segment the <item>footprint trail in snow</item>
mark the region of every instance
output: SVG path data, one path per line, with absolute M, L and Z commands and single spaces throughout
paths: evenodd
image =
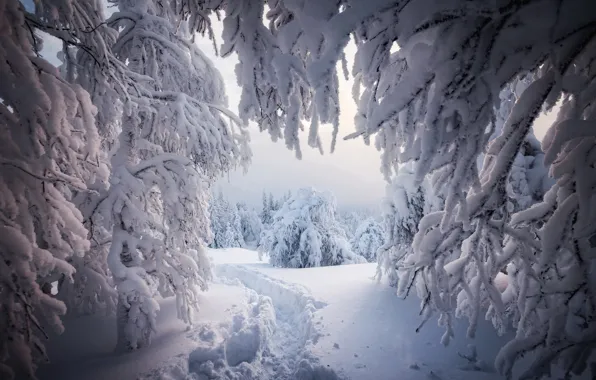
M 314 313 L 326 305 L 314 299 L 307 290 L 297 285 L 285 283 L 248 268 L 231 264 L 224 264 L 216 266 L 216 273 L 222 283 L 244 287 L 246 292 L 246 304 L 236 309 L 230 322 L 215 324 L 205 324 L 189 332 L 189 338 L 197 342 L 197 348 L 191 352 L 188 358 L 188 368 L 190 379 L 253 380 L 261 379 L 298 380 L 337 380 L 341 377 L 330 369 L 320 364 L 318 359 L 311 353 L 309 348 L 316 343 L 321 335 L 314 320 Z

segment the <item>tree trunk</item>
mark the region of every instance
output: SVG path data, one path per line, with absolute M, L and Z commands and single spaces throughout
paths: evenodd
M 118 353 L 129 351 L 131 348 L 125 331 L 128 320 L 128 309 L 126 305 L 125 306 L 120 296 L 118 300 L 116 315 L 117 333 L 117 340 L 115 350 Z

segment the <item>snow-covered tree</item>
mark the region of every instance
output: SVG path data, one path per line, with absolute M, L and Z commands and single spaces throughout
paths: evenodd
M 212 64 L 192 42 L 182 13 L 157 1 L 118 1 L 119 10 L 107 22 L 120 31 L 113 48 L 115 56 L 144 80 L 135 87 L 135 99 L 125 102 L 118 147 L 111 160 L 112 172 L 108 194 L 102 205 L 104 218 L 112 228 L 112 238 L 108 259 L 109 267 L 118 288 L 118 347 L 133 348 L 148 344 L 155 327 L 157 307 L 156 296 L 176 295 L 179 318 L 188 323 L 192 323 L 192 313 L 197 307 L 197 291 L 206 289 L 211 273 L 201 244 L 210 238 L 208 211 L 208 186 L 215 177 L 249 156 L 242 146 L 245 141 L 243 129 L 234 132 L 224 118 L 234 118 L 225 108 L 227 102 L 221 77 Z
M 380 222 L 380 214 L 379 210 L 370 208 L 363 208 L 361 207 L 357 208 L 345 206 L 338 208 L 337 212 L 336 217 L 342 226 L 345 231 L 347 235 L 350 239 L 355 235 L 356 231 L 363 221 L 364 221 L 370 218 Z
M 361 222 L 350 242 L 353 252 L 365 258 L 369 262 L 377 262 L 377 252 L 384 242 L 384 232 L 382 226 L 372 218 L 368 218 Z
M 287 190 L 289 191 L 283 195 L 279 205 L 280 209 L 282 205 L 292 197 L 292 193 L 291 190 Z
M 377 255 L 378 264 L 377 273 L 378 279 L 386 273 L 390 284 L 397 285 L 399 278 L 398 274 L 403 258 L 412 253 L 412 243 L 418 230 L 418 225 L 423 215 L 425 199 L 424 192 L 424 187 L 416 183 L 414 174 L 411 165 L 403 165 L 398 173 L 386 187 L 386 196 L 383 202 L 383 219 L 385 235 L 384 243 L 379 249 Z
M 210 206 L 211 228 L 213 234 L 213 238 L 211 242 L 211 247 L 216 248 L 245 247 L 243 232 L 242 218 L 236 205 L 226 200 L 220 191 L 217 197 L 213 197 Z
M 103 199 L 109 173 L 109 161 L 106 154 L 117 133 L 117 121 L 121 110 L 119 96 L 123 94 L 127 81 L 132 81 L 124 64 L 117 61 L 110 50 L 118 32 L 104 24 L 103 5 L 99 2 L 93 1 L 80 2 L 44 0 L 32 2 L 22 2 L 26 26 L 29 33 L 34 33 L 38 30 L 45 32 L 44 39 L 36 37 L 34 45 L 36 50 L 43 49 L 45 36 L 50 35 L 63 44 L 63 49 L 58 58 L 63 62 L 59 69 L 61 79 L 87 90 L 92 103 L 96 106 L 95 121 L 99 134 L 100 145 L 103 149 L 92 158 L 95 175 L 84 179 L 88 191 L 71 190 L 71 199 L 83 216 L 85 227 L 89 229 L 91 248 L 83 256 L 75 255 L 66 260 L 77 270 L 73 275 L 74 281 L 64 281 L 66 277 L 57 278 L 54 276 L 47 281 L 58 280 L 60 289 L 58 298 L 66 303 L 70 312 L 98 312 L 100 309 L 108 313 L 113 311 L 114 292 L 110 285 L 109 273 L 105 259 L 107 254 L 105 241 L 109 241 L 109 234 L 102 228 L 93 228 L 88 212 L 93 209 L 98 200 Z
M 554 182 L 548 175 L 548 171 L 544 164 L 544 154 L 540 145 L 533 132 L 529 131 L 525 137 L 512 164 L 511 170 L 506 181 L 506 210 L 511 214 L 524 210 L 542 200 L 543 196 L 552 186 Z M 523 77 L 508 85 L 501 91 L 499 108 L 496 113 L 495 131 L 491 137 L 491 141 L 499 136 L 517 100 L 525 90 L 531 82 L 531 77 Z M 492 161 L 489 157 L 485 164 L 490 165 Z M 482 153 L 482 165 L 486 156 Z
M 1 1 L 0 7 L 0 126 L 0 377 L 8 379 L 16 377 L 33 378 L 37 362 L 47 360 L 43 340 L 47 337 L 44 326 L 55 328 L 58 332 L 62 331 L 61 317 L 66 311 L 65 305 L 44 290 L 45 285 L 63 276 L 70 281 L 75 270 L 69 261 L 73 256 L 82 256 L 90 248 L 81 214 L 72 201 L 73 193 L 88 191 L 85 184 L 104 173 L 95 165 L 100 145 L 95 123 L 96 108 L 92 104 L 88 93 L 76 84 L 72 84 L 62 78 L 58 70 L 39 55 L 41 41 L 33 32 L 36 26 L 32 25 L 22 4 L 17 1 Z M 57 10 L 50 4 L 46 4 L 50 12 Z M 54 20 L 58 26 L 65 20 Z
M 283 196 L 281 200 L 276 200 L 272 193 L 269 193 L 268 203 L 268 207 L 271 213 L 272 217 L 281 207 L 284 202 L 283 198 Z
M 243 234 L 242 222 L 239 211 L 236 204 L 230 202 L 226 202 L 226 206 L 227 221 L 228 227 L 226 230 L 226 237 L 224 247 L 244 247 L 245 245 Z
M 222 235 L 225 230 L 227 221 L 224 214 L 225 210 L 224 205 L 225 199 L 224 201 L 223 193 L 219 192 L 217 196 L 212 194 L 211 199 L 209 206 L 210 221 L 210 225 L 212 234 L 212 238 L 209 242 L 210 247 L 215 248 L 221 248 L 219 245 L 222 240 L 223 240 Z
M 261 211 L 259 215 L 261 219 L 262 224 L 266 227 L 272 223 L 274 214 L 281 208 L 282 204 L 288 200 L 291 196 L 291 191 L 289 191 L 278 199 L 275 198 L 272 192 L 267 193 L 263 190 L 262 205 Z
M 261 221 L 264 226 L 266 226 L 270 224 L 272 220 L 272 215 L 273 213 L 270 207 L 270 205 L 269 200 L 265 191 L 263 191 L 262 202 L 262 208 L 260 214 Z
M 244 242 L 247 244 L 255 245 L 259 240 L 261 232 L 263 228 L 261 220 L 256 211 L 245 203 L 239 202 L 237 205 L 238 214 L 240 218 L 241 230 Z
M 225 226 L 218 245 L 221 248 L 240 247 L 238 240 L 238 236 L 232 224 L 228 222 Z
M 354 211 L 347 211 L 341 212 L 341 211 L 337 213 L 337 218 L 349 238 L 353 238 L 355 234 L 358 227 L 364 219 L 361 215 Z
M 116 40 L 118 32 L 104 23 L 105 17 L 102 4 L 92 1 L 80 2 L 74 7 L 71 27 L 66 33 L 55 29 L 52 23 L 42 24 L 40 19 L 33 20 L 36 26 L 62 41 L 63 49 L 57 56 L 62 63 L 59 68 L 63 78 L 72 83 L 76 83 L 89 92 L 91 100 L 97 108 L 96 123 L 102 148 L 96 158 L 96 164 L 103 174 L 92 179 L 85 185 L 93 191 L 75 192 L 73 200 L 83 215 L 85 227 L 89 230 L 90 248 L 84 256 L 74 256 L 68 261 L 76 270 L 71 281 L 59 280 L 57 297 L 65 302 L 69 313 L 98 314 L 110 315 L 116 311 L 117 295 L 107 263 L 111 233 L 102 222 L 102 217 L 96 214 L 97 207 L 105 198 L 109 186 L 108 179 L 111 154 L 119 132 L 122 115 L 122 99 L 126 97 L 127 83 L 135 79 L 134 74 L 112 54 L 111 49 Z M 96 25 L 90 32 L 89 25 Z
M 319 88 L 332 85 L 333 67 L 347 41 L 347 29 L 354 32 L 358 48 L 355 69 L 359 104 L 356 134 L 368 139 L 375 134 L 377 146 L 383 150 L 383 167 L 388 179 L 401 163 L 415 161 L 417 182 L 432 172 L 432 187 L 446 194 L 444 210 L 424 215 L 413 243 L 413 254 L 404 263 L 402 268 L 427 285 L 422 290 L 424 323 L 436 312 L 447 329 L 443 342 L 447 343 L 452 335 L 451 322 L 456 314 L 470 319 L 469 336 L 473 336 L 478 319 L 486 311 L 499 330 L 512 321 L 518 336 L 502 349 L 496 363 L 498 370 L 509 377 L 516 359 L 532 350 L 538 357 L 524 378 L 536 378 L 560 366 L 566 374 L 585 372 L 587 359 L 594 352 L 586 340 L 595 315 L 594 290 L 588 272 L 592 265 L 590 238 L 596 231 L 587 227 L 594 216 L 588 216 L 594 194 L 586 174 L 592 171 L 587 153 L 595 144 L 588 127 L 594 98 L 591 92 L 595 32 L 593 15 L 576 18 L 574 9 L 593 12 L 596 5 L 587 1 L 542 1 L 530 3 L 507 1 L 496 3 L 421 1 L 376 4 L 365 10 L 352 3 L 333 16 L 324 32 L 308 29 L 327 38 L 322 58 L 308 65 Z M 560 98 L 562 103 L 555 126 L 544 140 L 545 156 L 557 183 L 546 195 L 542 203 L 512 216 L 505 208 L 513 166 L 533 123 L 543 108 L 551 109 Z M 500 92 L 520 76 L 531 75 L 530 84 L 517 98 L 499 135 L 490 142 L 495 126 L 495 110 L 501 104 Z M 504 265 L 511 266 L 509 288 L 501 295 L 492 283 Z M 343 36 L 334 40 L 327 33 L 337 27 L 344 20 Z M 475 159 L 486 150 L 486 158 L 479 172 Z
M 295 195 L 283 204 L 280 210 L 275 214 L 271 229 L 264 231 L 259 247 L 260 251 L 268 254 L 272 265 L 282 267 L 303 268 L 365 262 L 365 259 L 352 251 L 343 230 L 335 218 L 336 201 L 332 194 L 327 192 L 319 192 L 312 188 L 304 188 L 297 191 Z

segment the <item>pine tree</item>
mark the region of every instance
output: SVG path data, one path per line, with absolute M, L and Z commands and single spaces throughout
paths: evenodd
M 240 218 L 241 230 L 243 238 L 246 244 L 254 244 L 258 243 L 261 232 L 263 228 L 261 220 L 254 209 L 251 208 L 244 203 L 240 201 L 237 205 L 238 213 Z
M 227 201 L 224 197 L 221 191 L 218 196 L 213 201 L 210 206 L 211 222 L 211 228 L 213 232 L 213 240 L 210 247 L 217 248 L 245 247 L 242 219 L 238 207 L 234 204 Z
M 222 248 L 224 243 L 223 242 L 224 240 L 223 235 L 226 229 L 226 225 L 228 222 L 225 213 L 225 208 L 223 194 L 221 190 L 216 197 L 212 195 L 211 200 L 209 207 L 210 218 L 211 224 L 212 238 L 209 245 L 213 248 Z
M 260 216 L 263 225 L 266 226 L 270 224 L 272 215 L 271 216 L 272 211 L 270 207 L 270 205 L 269 200 L 265 191 L 263 191 L 262 202 L 262 208 Z
M 273 194 L 270 191 L 268 198 L 268 209 L 271 215 L 272 220 L 275 214 L 275 213 L 278 209 L 279 208 L 277 203 L 274 198 Z
M 229 230 L 229 234 L 232 238 L 232 242 L 228 244 L 228 247 L 245 247 L 246 244 L 242 232 L 242 223 L 238 208 L 235 203 L 227 202 L 228 206 L 228 210 Z

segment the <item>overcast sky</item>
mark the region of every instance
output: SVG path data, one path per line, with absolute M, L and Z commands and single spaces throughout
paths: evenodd
M 242 200 L 255 205 L 260 204 L 263 190 L 270 191 L 277 195 L 305 186 L 312 186 L 320 190 L 328 190 L 334 193 L 340 205 L 349 206 L 373 206 L 378 205 L 385 192 L 385 183 L 379 169 L 380 165 L 380 153 L 372 146 L 366 146 L 362 140 L 344 141 L 342 137 L 354 131 L 353 118 L 356 112 L 356 107 L 351 95 L 351 82 L 340 80 L 340 128 L 336 150 L 333 154 L 329 154 L 331 130 L 331 126 L 322 126 L 320 132 L 326 154 L 322 154 L 306 145 L 306 131 L 301 137 L 303 156 L 302 160 L 296 160 L 294 152 L 287 150 L 282 140 L 274 144 L 267 133 L 260 133 L 255 125 L 249 126 L 253 156 L 252 163 L 246 175 L 240 170 L 230 173 L 216 184 L 216 189 L 220 189 L 230 198 L 235 201 Z M 197 36 L 197 44 L 206 55 L 211 58 L 223 76 L 226 86 L 230 109 L 236 113 L 240 98 L 240 89 L 237 85 L 234 70 L 237 59 L 235 55 L 225 58 L 216 57 L 211 41 Z M 56 63 L 56 54 L 62 46 L 55 40 L 45 42 L 43 55 L 52 62 Z M 553 113 L 541 117 L 536 123 L 535 132 L 538 138 L 542 139 L 547 127 L 552 123 Z M 221 25 L 215 21 L 214 28 L 219 45 L 221 41 Z M 348 60 L 354 55 L 347 52 Z

